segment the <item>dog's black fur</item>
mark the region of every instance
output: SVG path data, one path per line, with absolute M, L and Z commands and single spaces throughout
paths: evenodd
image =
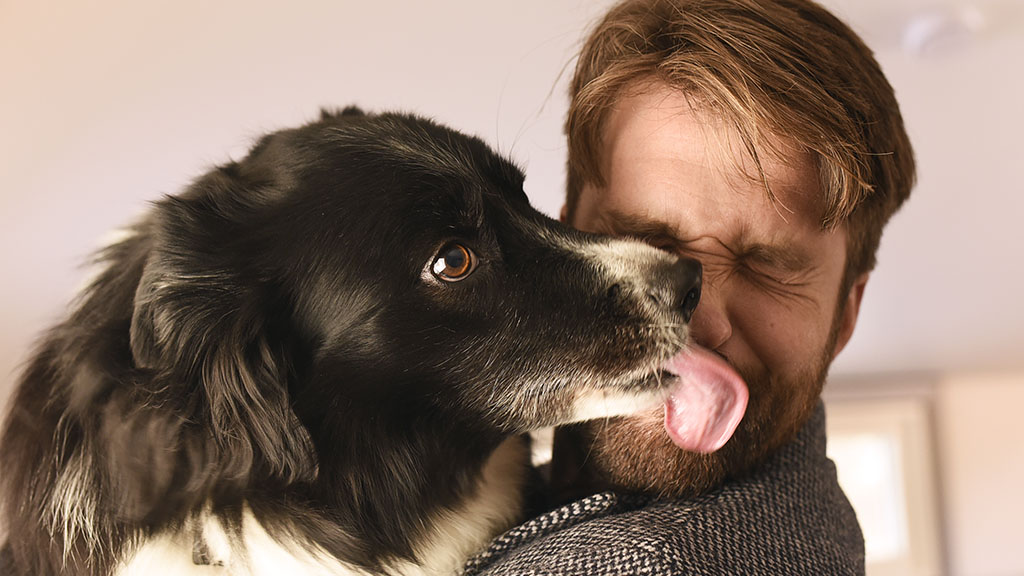
M 657 387 L 656 366 L 682 345 L 698 272 L 668 256 L 641 265 L 650 282 L 602 273 L 577 249 L 605 242 L 570 230 L 529 208 L 520 171 L 476 140 L 415 117 L 345 110 L 300 128 L 267 135 L 244 160 L 213 169 L 178 196 L 164 198 L 124 239 L 99 255 L 105 268 L 80 298 L 69 318 L 45 336 L 16 390 L 2 439 L 2 502 L 9 541 L 5 556 L 17 574 L 105 574 L 114 570 L 141 540 L 181 528 L 206 509 L 230 530 L 238 530 L 246 506 L 272 536 L 308 543 L 352 566 L 384 571 L 397 559 L 416 561 L 416 546 L 440 511 L 454 509 L 473 490 L 482 466 L 500 442 L 524 431 L 564 421 L 575 393 L 585 386 L 625 390 Z M 431 266 L 452 242 L 468 247 L 478 256 L 476 269 L 458 283 L 435 276 Z

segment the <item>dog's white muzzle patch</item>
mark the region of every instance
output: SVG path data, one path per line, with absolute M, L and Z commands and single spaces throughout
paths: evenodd
M 630 415 L 659 408 L 664 404 L 665 393 L 661 391 L 655 391 L 631 393 L 609 390 L 588 390 L 578 395 L 574 400 L 570 419 L 567 423 L 583 422 L 584 421 Z

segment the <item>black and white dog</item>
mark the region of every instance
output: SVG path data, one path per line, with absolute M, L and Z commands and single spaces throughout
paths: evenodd
M 699 299 L 700 266 L 637 242 L 586 235 L 564 227 L 528 206 L 520 171 L 476 140 L 417 117 L 346 110 L 305 126 L 264 136 L 245 159 L 214 169 L 177 196 L 164 198 L 124 239 L 101 253 L 102 272 L 80 298 L 69 317 L 42 340 L 15 393 L 0 444 L 5 574 L 456 574 L 466 557 L 519 518 L 527 455 L 522 433 L 541 427 L 651 408 L 671 396 L 688 364 L 714 364 L 687 344 L 687 322 Z M 697 427 L 665 417 L 671 433 L 728 436 L 746 404 L 743 386 L 723 367 L 718 410 Z

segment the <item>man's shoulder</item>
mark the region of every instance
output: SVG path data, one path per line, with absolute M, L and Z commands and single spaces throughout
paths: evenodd
M 505 545 L 489 549 L 467 573 L 496 575 L 503 574 L 589 575 L 642 573 L 651 574 L 863 574 L 863 543 L 854 518 L 796 506 L 774 509 L 770 506 L 781 501 L 749 494 L 729 488 L 696 500 L 650 501 L 612 493 L 595 495 L 531 521 L 505 535 Z M 571 509 L 591 509 L 580 516 Z
M 748 478 L 730 482 L 716 491 L 692 499 L 668 500 L 609 492 L 597 494 L 546 513 L 507 532 L 467 565 L 467 574 L 507 575 L 698 574 L 864 574 L 863 539 L 855 514 L 839 486 L 833 465 L 824 455 L 824 425 L 811 427 L 814 433 L 796 441 Z

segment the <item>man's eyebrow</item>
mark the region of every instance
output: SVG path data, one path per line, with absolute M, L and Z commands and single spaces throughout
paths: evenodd
M 605 220 L 615 234 L 634 236 L 640 238 L 677 238 L 677 231 L 667 222 L 644 216 L 639 216 L 612 209 L 607 211 L 608 216 Z
M 806 253 L 784 245 L 772 245 L 757 243 L 742 248 L 739 252 L 738 256 L 743 259 L 775 268 L 790 272 L 796 272 L 804 270 L 811 266 L 812 260 Z
M 789 272 L 796 272 L 810 268 L 813 262 L 811 257 L 804 252 L 788 245 L 776 245 L 757 242 L 747 242 L 742 239 L 733 247 L 723 244 L 723 248 L 729 251 L 738 260 L 745 260 Z M 687 243 L 684 233 L 665 221 L 645 216 L 640 216 L 611 209 L 606 212 L 608 216 L 606 222 L 615 234 L 632 236 L 642 239 L 668 239 L 684 248 Z

